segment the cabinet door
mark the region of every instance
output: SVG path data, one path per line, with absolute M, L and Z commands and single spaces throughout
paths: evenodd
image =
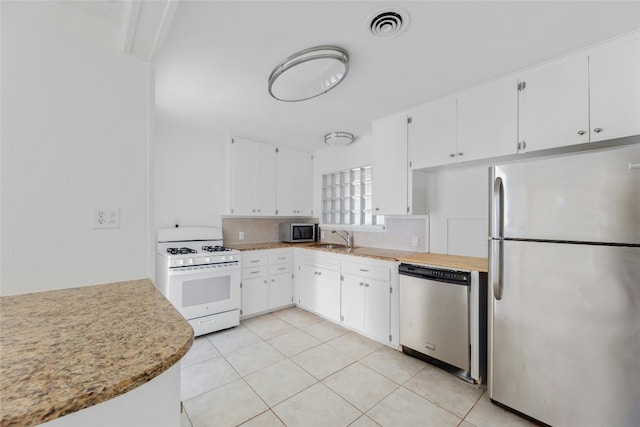
M 340 322 L 340 272 L 329 270 L 322 268 L 316 268 L 317 273 L 314 287 L 316 298 L 316 312 L 336 322 Z
M 341 319 L 344 324 L 359 331 L 364 331 L 365 327 L 364 322 L 364 281 L 361 277 L 345 274 L 341 286 Z
M 295 283 L 296 296 L 297 302 L 300 307 L 312 312 L 316 312 L 316 298 L 315 294 L 316 278 L 317 277 L 315 268 L 309 265 L 303 264 L 299 266 L 299 268 Z
M 491 84 L 485 85 L 459 95 L 457 109 L 458 114 L 457 121 L 458 128 L 457 139 L 457 162 L 515 154 L 517 150 L 518 93 L 517 86 L 518 82 L 516 77 L 508 77 Z
M 257 277 L 259 278 L 243 279 L 242 286 L 242 315 L 245 316 L 268 310 L 268 299 L 269 285 L 266 277 Z
M 270 277 L 269 301 L 268 308 L 272 309 L 292 304 L 293 277 L 292 277 L 291 273 L 285 273 L 283 274 L 275 274 Z
M 591 141 L 597 141 L 640 134 L 640 34 L 599 51 L 589 56 L 590 93 L 591 133 Z
M 312 197 L 313 181 L 313 168 L 312 157 L 310 153 L 284 148 L 279 148 L 277 155 L 277 205 L 278 215 L 287 216 L 308 216 L 312 215 L 313 196 Z
M 416 169 L 455 162 L 457 153 L 456 146 L 456 98 L 451 98 L 430 104 L 416 111 L 410 115 L 411 119 L 408 129 L 408 156 L 412 168 Z
M 366 334 L 378 340 L 386 342 L 389 340 L 390 322 L 390 282 L 372 279 L 367 279 L 365 283 L 364 302 L 364 330 Z
M 235 215 L 255 215 L 255 192 L 256 170 L 256 155 L 254 142 L 237 138 L 234 138 L 231 147 L 231 155 L 232 159 L 231 172 L 231 213 Z
M 588 142 L 589 138 L 588 83 L 588 65 L 586 56 L 580 55 L 557 61 L 548 65 L 537 68 L 521 75 L 519 80 L 525 84 L 524 90 L 519 91 L 519 104 L 520 108 L 519 123 L 519 141 L 526 144 L 525 151 L 530 151 Z
M 256 158 L 255 171 L 256 171 L 254 187 L 255 202 L 256 215 L 276 215 L 276 147 L 266 144 L 260 143 L 256 143 Z
M 403 114 L 389 117 L 373 122 L 373 164 L 374 180 L 373 184 L 375 188 L 373 198 L 374 214 L 388 215 L 397 214 L 407 214 L 407 171 L 408 167 L 407 156 L 407 116 Z

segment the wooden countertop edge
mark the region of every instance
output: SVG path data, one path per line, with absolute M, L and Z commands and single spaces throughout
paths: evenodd
M 268 242 L 266 243 L 256 243 L 236 244 L 228 245 L 233 248 L 242 251 L 278 249 L 293 248 L 301 248 L 361 257 L 407 263 L 432 265 L 433 266 L 448 268 L 469 270 L 483 272 L 488 272 L 488 262 L 487 258 L 431 253 L 414 252 L 401 250 L 367 247 L 360 247 L 356 246 L 354 250 L 350 252 L 346 252 L 342 250 L 331 249 L 319 247 L 317 243 L 298 243 Z

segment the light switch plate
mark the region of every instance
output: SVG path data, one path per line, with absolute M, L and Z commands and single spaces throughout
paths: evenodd
M 93 208 L 92 213 L 92 229 L 116 228 L 120 228 L 119 212 L 119 208 Z

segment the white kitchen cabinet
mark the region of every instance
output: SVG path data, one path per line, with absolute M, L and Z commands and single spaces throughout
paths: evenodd
M 467 161 L 508 155 L 517 153 L 518 129 L 518 81 L 516 77 L 507 77 L 459 94 L 457 98 L 457 161 Z
M 519 75 L 519 129 L 518 142 L 520 146 L 520 152 L 524 152 L 589 142 L 589 103 L 588 60 L 586 54 L 579 54 L 557 60 L 530 70 Z
M 277 159 L 277 201 L 276 206 L 278 215 L 287 216 L 311 216 L 313 203 L 313 164 L 312 155 L 306 152 L 284 148 L 278 148 Z
M 342 295 L 341 320 L 345 325 L 379 341 L 387 343 L 391 341 L 390 324 L 390 310 L 392 286 L 391 279 L 391 268 L 373 260 L 365 262 L 353 262 L 351 256 L 344 256 L 342 263 Z
M 231 146 L 231 214 L 246 216 L 262 215 L 267 216 L 276 214 L 276 147 L 266 144 L 234 137 Z
M 242 253 L 242 299 L 241 316 L 246 317 L 278 309 L 293 303 L 293 249 L 274 249 L 272 250 L 248 251 Z
M 295 295 L 294 300 L 300 307 L 336 322 L 340 322 L 340 259 L 338 255 L 319 251 L 299 249 L 296 258 Z
M 632 36 L 619 40 L 589 54 L 590 106 L 590 138 L 592 142 L 609 139 L 640 134 L 640 34 L 636 33 Z
M 414 111 L 410 114 L 408 130 L 408 154 L 409 164 L 412 169 L 419 169 L 427 167 L 442 165 L 455 162 L 458 154 L 456 129 L 457 123 L 457 106 L 456 98 L 447 98 L 442 100 L 432 103 Z
M 373 170 L 375 171 L 373 201 L 374 214 L 387 215 L 408 214 L 408 193 L 407 130 L 407 114 L 401 114 L 383 118 L 373 122 Z

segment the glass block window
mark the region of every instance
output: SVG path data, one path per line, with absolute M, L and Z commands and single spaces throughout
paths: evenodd
M 345 225 L 378 225 L 383 219 L 373 215 L 372 198 L 372 166 L 365 166 L 322 175 L 322 224 Z

